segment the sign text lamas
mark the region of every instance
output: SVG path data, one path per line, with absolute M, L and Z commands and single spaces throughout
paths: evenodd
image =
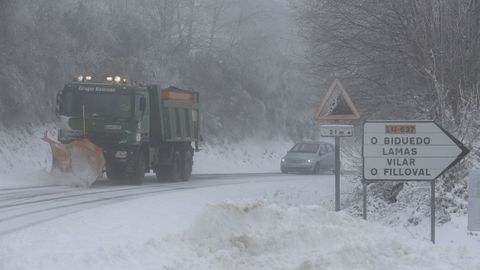
M 421 121 L 417 122 L 401 121 L 367 121 L 364 126 L 363 150 L 364 166 L 364 178 L 368 180 L 434 180 L 453 164 L 464 156 L 468 151 L 460 142 L 432 121 Z

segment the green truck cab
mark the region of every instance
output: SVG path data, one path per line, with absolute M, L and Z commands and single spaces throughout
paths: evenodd
M 154 171 L 158 179 L 163 179 L 173 181 L 185 181 L 189 179 L 192 171 L 194 151 L 198 151 L 198 145 L 200 138 L 199 130 L 200 112 L 198 92 L 179 89 L 171 86 L 164 89 L 157 85 L 128 85 L 125 80 L 118 80 L 105 83 L 96 83 L 83 80 L 66 84 L 57 96 L 57 107 L 56 111 L 60 118 L 61 124 L 58 135 L 58 140 L 62 143 L 67 143 L 80 138 L 86 138 L 103 149 L 107 177 L 112 180 L 120 180 L 135 184 L 141 184 L 146 172 Z

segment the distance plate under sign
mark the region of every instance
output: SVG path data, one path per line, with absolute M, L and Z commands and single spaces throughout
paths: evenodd
M 452 166 L 462 159 L 469 151 L 463 144 L 442 128 L 433 121 L 367 121 L 364 125 L 363 148 L 363 160 L 364 164 L 363 169 L 364 179 L 369 180 L 434 180 Z
M 321 125 L 320 128 L 320 132 L 322 137 L 352 137 L 354 132 L 353 125 Z

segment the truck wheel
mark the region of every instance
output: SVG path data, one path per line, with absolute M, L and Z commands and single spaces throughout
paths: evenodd
M 157 166 L 155 170 L 156 177 L 159 182 L 162 182 L 168 180 L 170 167 L 162 166 Z
M 161 182 L 165 181 L 176 182 L 181 180 L 182 168 L 182 164 L 181 157 L 179 152 L 175 152 L 173 156 L 173 160 L 172 165 L 166 166 L 157 166 L 155 170 L 157 180 Z
M 181 178 L 182 181 L 188 181 L 191 175 L 192 171 L 193 161 L 193 157 L 191 151 L 187 151 L 184 153 L 183 164 L 183 168 Z
M 139 156 L 136 162 L 135 166 L 135 170 L 133 175 L 129 178 L 130 184 L 137 185 L 141 185 L 145 176 L 145 158 L 143 154 L 144 153 L 139 153 Z
M 107 178 L 111 181 L 116 182 L 118 182 L 124 178 L 124 176 L 123 171 L 119 168 L 114 167 L 110 166 L 105 166 Z
M 173 162 L 170 171 L 170 179 L 172 182 L 176 182 L 181 180 L 182 174 L 182 165 L 181 156 L 179 152 L 175 152 L 173 158 Z

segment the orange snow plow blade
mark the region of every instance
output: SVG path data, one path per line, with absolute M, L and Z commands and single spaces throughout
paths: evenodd
M 67 144 L 63 144 L 51 139 L 45 134 L 43 140 L 50 144 L 53 159 L 52 162 L 52 172 L 60 172 L 66 174 L 70 174 L 84 181 L 83 183 L 89 186 L 100 176 L 102 176 L 105 163 L 105 161 L 102 149 L 87 139 L 79 139 Z

